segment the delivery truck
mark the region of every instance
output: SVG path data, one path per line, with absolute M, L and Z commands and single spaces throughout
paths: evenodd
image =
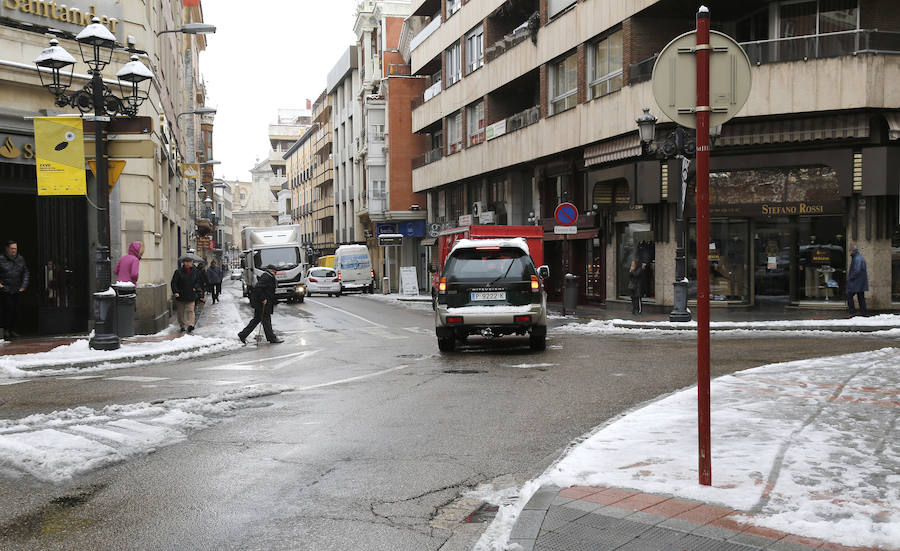
M 303 302 L 306 292 L 301 280 L 308 267 L 304 249 L 301 243 L 301 232 L 299 224 L 267 227 L 248 227 L 243 229 L 241 234 L 243 250 L 241 257 L 243 273 L 242 284 L 244 297 L 249 297 L 258 278 L 269 264 L 274 266 L 276 271 L 276 299 L 288 302 Z

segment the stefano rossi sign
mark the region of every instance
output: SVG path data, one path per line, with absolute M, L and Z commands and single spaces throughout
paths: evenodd
M 122 0 L 102 0 L 86 1 L 82 5 L 78 1 L 70 2 L 57 2 L 53 0 L 0 0 L 0 16 L 13 20 L 29 23 L 45 27 L 55 28 L 76 34 L 87 25 L 91 23 L 93 16 L 99 17 L 102 23 L 114 34 L 118 35 L 120 30 L 120 22 L 122 18 Z

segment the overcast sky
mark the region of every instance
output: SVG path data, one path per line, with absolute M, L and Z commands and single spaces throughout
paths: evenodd
M 218 26 L 216 34 L 208 35 L 208 49 L 201 54 L 200 70 L 207 86 L 207 105 L 218 108 L 214 130 L 214 158 L 222 163 L 215 167 L 215 177 L 250 181 L 249 169 L 269 154 L 268 124 L 276 122 L 278 108 L 305 108 L 306 99 L 315 100 L 325 88 L 327 74 L 355 39 L 353 28 L 356 0 L 259 0 L 247 3 L 230 0 L 204 0 L 204 21 Z

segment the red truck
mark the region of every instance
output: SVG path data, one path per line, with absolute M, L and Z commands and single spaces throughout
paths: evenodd
M 455 243 L 461 239 L 490 239 L 520 237 L 525 238 L 530 254 L 535 266 L 540 266 L 544 264 L 543 234 L 543 227 L 530 225 L 524 226 L 494 225 L 473 225 L 463 227 L 453 228 L 441 231 L 438 235 L 433 261 L 435 269 L 432 274 L 432 298 L 436 295 L 438 282 L 445 261 Z

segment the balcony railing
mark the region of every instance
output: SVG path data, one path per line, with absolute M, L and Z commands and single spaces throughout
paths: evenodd
M 485 48 L 485 61 L 489 62 L 499 57 L 504 53 L 527 39 L 529 35 L 528 19 L 511 32 L 507 34 L 500 40 Z
M 412 168 L 416 169 L 441 159 L 443 155 L 441 148 L 435 148 L 427 152 L 412 159 Z
M 747 42 L 739 43 L 754 65 L 849 56 L 861 54 L 900 54 L 900 32 L 869 30 L 858 30 Z M 631 84 L 647 81 L 651 78 L 653 66 L 658 56 L 654 56 L 629 66 L 629 80 Z
M 406 64 L 388 64 L 386 75 L 398 75 L 409 76 L 411 73 L 410 66 Z
M 419 45 L 439 28 L 442 22 L 440 11 L 432 17 L 432 21 L 419 32 L 410 42 L 410 52 L 416 49 Z

